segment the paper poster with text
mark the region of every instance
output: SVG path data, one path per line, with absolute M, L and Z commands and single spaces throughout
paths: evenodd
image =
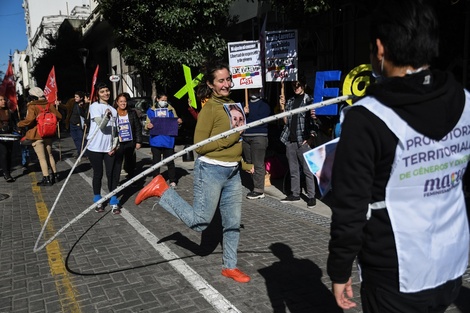
M 313 173 L 317 181 L 321 195 L 324 196 L 331 188 L 331 179 L 333 163 L 337 144 L 339 140 L 339 137 L 324 144 L 314 148 L 304 153 L 304 157 L 308 166 L 309 170 Z
M 262 72 L 260 56 L 260 45 L 259 41 L 244 41 L 240 42 L 234 42 L 228 43 L 229 64 L 234 85 L 233 89 L 260 88 L 262 87 Z
M 297 30 L 284 30 L 280 31 L 275 31 L 265 32 L 265 36 L 266 40 L 265 49 L 266 77 L 266 82 L 270 82 L 293 81 L 297 80 L 298 72 L 297 34 Z

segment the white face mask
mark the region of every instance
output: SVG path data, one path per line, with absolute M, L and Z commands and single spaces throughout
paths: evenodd
M 161 108 L 166 108 L 168 106 L 168 102 L 164 101 L 158 101 L 158 106 Z

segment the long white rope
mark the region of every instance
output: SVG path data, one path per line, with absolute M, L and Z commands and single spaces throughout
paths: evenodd
M 42 245 L 38 247 L 39 241 L 43 234 L 60 196 L 76 166 L 89 144 L 96 134 L 99 128 L 95 131 L 72 168 L 53 205 L 46 219 L 33 249 L 34 252 L 38 252 L 53 241 L 57 237 L 69 227 L 93 209 L 138 180 L 162 166 L 189 152 L 194 150 L 209 143 L 223 138 L 240 131 L 267 123 L 281 119 L 285 117 L 293 115 L 314 109 L 342 102 L 353 98 L 353 96 L 341 96 L 295 109 L 264 118 L 242 126 L 237 127 L 197 143 L 176 153 L 171 156 L 166 158 L 150 167 L 101 198 L 101 199 L 91 205 L 64 226 Z

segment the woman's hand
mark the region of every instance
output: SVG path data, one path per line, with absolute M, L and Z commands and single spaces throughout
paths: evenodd
M 140 143 L 136 143 L 135 149 L 138 150 L 141 148 L 141 144 Z
M 146 125 L 147 129 L 152 129 L 153 128 L 153 124 L 150 122 Z

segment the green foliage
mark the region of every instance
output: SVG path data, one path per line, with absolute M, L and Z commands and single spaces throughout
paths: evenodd
M 302 12 L 307 14 L 310 13 L 318 13 L 330 9 L 330 0 L 263 0 L 261 1 L 269 3 L 272 5 L 273 9 L 283 14 L 286 14 L 296 12 Z
M 85 91 L 85 74 L 82 61 L 77 52 L 80 47 L 81 32 L 65 21 L 61 26 L 56 36 L 48 36 L 47 39 L 50 45 L 49 47 L 43 50 L 42 56 L 37 59 L 32 74 L 40 88 L 44 88 L 49 74 L 53 66 L 55 66 L 56 79 L 58 87 L 58 95 L 60 100 L 66 100 L 74 95 L 74 91 L 81 90 Z
M 200 67 L 207 58 L 222 57 L 226 51 L 226 43 L 221 34 L 231 23 L 228 10 L 231 0 L 183 0 L 161 1 L 133 0 L 99 0 L 103 16 L 113 26 L 116 36 L 116 45 L 127 64 L 135 66 L 139 71 L 149 76 L 160 86 L 169 87 L 178 76 L 182 76 L 182 63 L 192 67 Z

